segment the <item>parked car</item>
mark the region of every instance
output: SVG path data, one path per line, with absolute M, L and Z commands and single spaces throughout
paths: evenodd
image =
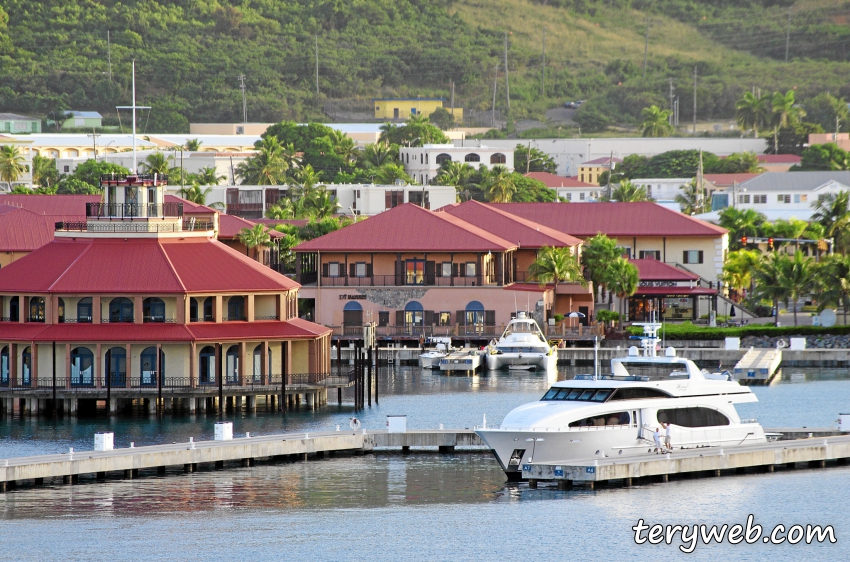
M 584 101 L 586 100 L 580 100 L 575 102 L 574 107 L 578 108 L 579 107 L 586 102 Z
M 577 106 L 576 102 L 570 101 L 569 102 L 565 102 L 564 107 L 567 108 L 576 108 Z

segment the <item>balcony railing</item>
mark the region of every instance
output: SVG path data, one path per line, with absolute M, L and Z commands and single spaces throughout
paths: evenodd
M 102 186 L 106 186 L 113 185 L 117 186 L 122 185 L 166 185 L 169 177 L 165 174 L 132 174 L 128 175 L 114 174 L 105 174 L 100 176 L 100 181 Z
M 365 277 L 349 276 L 321 276 L 321 286 L 352 286 L 356 287 L 369 286 L 471 286 L 495 285 L 497 280 L 495 275 L 458 276 L 454 277 L 432 277 L 428 276 L 410 277 L 403 275 L 374 275 Z M 315 273 L 302 273 L 299 277 L 299 284 L 306 285 L 316 283 L 317 277 Z
M 459 324 L 453 325 L 430 325 L 376 326 L 376 333 L 377 337 L 391 338 L 396 337 L 403 338 L 433 337 L 447 337 L 498 338 L 505 331 L 505 325 Z M 541 328 L 545 336 L 552 339 L 591 339 L 595 336 L 604 337 L 604 326 L 600 324 L 589 326 L 576 325 L 572 327 L 565 323 L 555 325 L 543 324 Z M 334 337 L 355 339 L 363 337 L 363 326 L 331 326 Z
M 86 216 L 90 218 L 115 218 L 119 219 L 130 218 L 148 218 L 183 217 L 183 204 L 175 202 L 166 202 L 161 204 L 147 204 L 143 205 L 137 204 L 95 203 L 86 203 Z

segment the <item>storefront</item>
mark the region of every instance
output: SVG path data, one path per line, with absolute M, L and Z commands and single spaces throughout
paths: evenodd
M 653 311 L 656 319 L 662 321 L 694 321 L 714 310 L 717 289 L 699 286 L 700 282 L 699 276 L 674 266 L 655 259 L 636 259 L 630 261 L 638 268 L 640 281 L 638 288 L 634 295 L 628 299 L 628 320 L 632 322 L 642 322 L 651 320 Z

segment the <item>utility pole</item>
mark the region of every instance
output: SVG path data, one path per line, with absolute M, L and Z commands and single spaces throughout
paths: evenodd
M 494 82 L 493 97 L 493 101 L 491 115 L 491 122 L 492 120 L 491 126 L 495 129 L 495 107 L 497 86 L 498 72 L 498 68 L 499 64 L 497 63 L 494 70 Z
M 541 77 L 541 98 L 545 100 L 545 46 L 546 30 L 543 26 L 542 49 L 542 54 Z
M 505 71 L 506 87 L 506 93 L 507 111 L 510 112 L 509 76 L 508 63 L 508 33 L 509 32 L 505 31 L 504 54 Z
M 789 62 L 788 61 L 789 52 L 790 32 L 791 20 L 793 5 L 789 6 L 788 13 L 788 19 L 786 35 L 785 63 Z
M 834 140 L 837 143 L 839 131 L 840 131 L 840 120 L 838 116 L 836 116 L 836 124 Z
M 246 98 L 245 75 L 241 74 L 237 77 L 240 82 L 240 89 L 242 93 L 243 109 L 243 123 L 247 123 L 247 111 Z
M 87 136 L 92 138 L 93 140 L 94 158 L 96 162 L 97 160 L 97 143 L 96 138 L 102 135 L 98 134 L 97 134 L 95 129 L 93 127 L 92 132 L 92 134 L 88 134 Z
M 317 34 L 315 37 L 315 55 L 316 77 L 316 94 L 319 95 L 319 68 L 318 45 Z
M 693 111 L 693 131 L 692 133 L 694 137 L 696 135 L 697 105 L 697 65 L 694 68 L 694 88 Z
M 110 82 L 112 82 L 112 78 L 111 55 L 111 49 L 110 32 L 111 31 L 107 30 L 107 45 L 108 51 L 107 49 L 108 59 L 108 73 Z
M 606 197 L 609 201 L 611 198 L 611 177 L 613 174 L 614 165 L 613 160 L 613 149 L 610 154 L 609 163 L 609 173 L 607 181 L 606 192 Z
M 455 84 L 453 80 L 451 83 L 451 103 L 450 101 L 451 107 L 451 113 L 453 117 L 454 115 L 454 104 Z
M 669 84 L 669 94 L 671 114 L 670 117 L 670 124 L 673 125 L 673 113 L 675 109 L 674 106 L 674 95 L 673 78 L 668 78 Z
M 648 47 L 648 41 L 650 25 L 651 21 L 649 16 L 647 16 L 646 20 L 645 43 L 645 47 L 643 71 L 643 76 L 646 76 L 647 67 Z

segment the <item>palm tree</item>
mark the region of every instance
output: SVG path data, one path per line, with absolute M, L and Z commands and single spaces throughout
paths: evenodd
M 201 141 L 197 139 L 187 139 L 184 146 L 186 151 L 192 152 L 196 152 L 200 150 Z
M 538 251 L 535 261 L 530 264 L 528 271 L 530 280 L 539 282 L 541 287 L 548 283 L 554 283 L 556 293 L 559 282 L 577 282 L 586 287 L 588 282 L 582 274 L 580 263 L 569 247 L 559 247 L 545 246 Z
M 778 129 L 783 128 L 792 127 L 800 122 L 800 121 L 806 114 L 805 110 L 800 107 L 795 107 L 795 98 L 793 90 L 789 90 L 784 95 L 779 92 L 775 92 L 772 99 L 772 121 L 774 128 L 774 153 L 778 155 Z
M 811 217 L 814 222 L 824 226 L 824 238 L 833 238 L 835 247 L 840 253 L 847 253 L 850 249 L 850 192 L 844 191 L 827 194 L 818 200 L 813 206 L 815 210 Z
M 612 262 L 623 255 L 622 249 L 618 247 L 616 241 L 609 238 L 604 234 L 599 233 L 593 237 L 586 240 L 582 247 L 581 258 L 586 277 L 593 283 L 595 287 L 604 291 L 606 290 L 607 269 Z
M 767 97 L 762 98 L 756 96 L 750 92 L 746 92 L 743 96 L 736 104 L 736 118 L 739 125 L 743 130 L 750 129 L 754 130 L 754 138 L 758 138 L 758 130 L 768 125 L 770 121 L 770 115 L 772 111 L 771 100 Z
M 203 185 L 218 185 L 220 181 L 225 180 L 227 176 L 221 175 L 217 175 L 217 169 L 213 166 L 209 166 L 201 169 L 196 175 L 198 181 Z
M 7 182 L 11 190 L 13 182 L 17 181 L 27 170 L 24 157 L 20 153 L 17 145 L 3 145 L 0 149 L 0 181 Z
M 313 189 L 320 181 L 321 171 L 318 172 L 313 169 L 312 165 L 308 164 L 297 171 L 294 175 L 294 177 L 299 184 L 302 191 L 306 193 Z
M 655 105 L 641 109 L 641 118 L 640 129 L 643 137 L 659 137 L 671 135 L 674 131 L 674 127 L 670 124 L 669 120 L 672 113 L 670 110 L 662 109 Z
M 329 192 L 325 186 L 311 190 L 304 200 L 304 206 L 308 213 L 316 220 L 322 220 L 326 218 L 331 217 L 339 210 L 340 206 L 335 196 Z
M 283 155 L 284 148 L 275 136 L 269 136 L 262 139 L 258 147 L 258 153 L 244 162 L 238 165 L 236 169 L 237 173 L 242 179 L 242 185 L 280 185 L 284 183 L 286 174 L 289 168 Z
M 346 134 L 333 129 L 329 135 L 328 135 L 334 147 L 334 152 L 343 158 L 347 165 L 357 160 L 358 149 L 356 142 Z
M 377 183 L 387 185 L 393 184 L 397 180 L 402 180 L 411 184 L 416 182 L 407 174 L 401 164 L 393 162 L 389 162 L 382 165 L 374 174 L 374 179 Z
M 620 316 L 622 318 L 626 317 L 624 313 L 625 300 L 633 295 L 637 290 L 639 282 L 639 273 L 637 268 L 625 258 L 619 257 L 612 261 L 607 269 L 605 282 L 607 287 L 619 298 Z
M 384 164 L 396 161 L 394 155 L 395 149 L 383 143 L 376 144 L 370 144 L 366 146 L 359 156 L 359 166 L 364 169 L 380 168 Z
M 815 283 L 815 289 L 818 301 L 818 312 L 820 313 L 829 306 L 840 306 L 843 310 L 844 324 L 847 325 L 847 313 L 850 306 L 850 257 L 836 254 L 827 257 L 816 266 Z
M 489 201 L 495 203 L 510 203 L 516 191 L 516 185 L 511 173 L 505 166 L 494 166 L 487 174 L 482 185 L 486 193 Z
M 147 156 L 141 164 L 147 174 L 167 175 L 169 173 L 170 169 L 167 158 L 161 151 L 156 151 Z
M 784 264 L 782 280 L 788 292 L 786 299 L 786 308 L 790 302 L 794 303 L 794 325 L 797 326 L 797 303 L 804 296 L 810 293 L 813 288 L 813 278 L 815 271 L 812 259 L 804 256 L 802 252 L 797 250 L 792 258 L 785 260 Z
M 751 250 L 743 249 L 728 253 L 726 261 L 723 267 L 723 281 L 730 287 L 738 291 L 751 288 L 753 280 L 753 275 L 759 265 L 763 255 L 757 250 Z
M 620 202 L 635 202 L 652 201 L 652 198 L 648 194 L 646 188 L 642 186 L 637 186 L 627 179 L 623 179 L 613 190 L 610 199 L 611 201 Z
M 32 162 L 32 182 L 43 187 L 50 187 L 52 181 L 55 185 L 58 174 L 55 159 L 49 158 L 39 155 L 34 155 Z
M 788 300 L 789 290 L 783 276 L 787 268 L 786 261 L 790 261 L 788 257 L 780 253 L 773 253 L 768 257 L 760 261 L 755 270 L 753 295 L 755 299 L 771 301 L 776 314 L 774 323 L 779 326 L 779 302 Z
M 294 170 L 300 167 L 303 158 L 295 148 L 293 143 L 284 144 L 280 154 L 280 156 L 287 170 Z
M 265 214 L 267 218 L 279 220 L 288 220 L 296 217 L 296 211 L 295 204 L 290 200 L 286 198 L 281 198 L 277 204 L 268 207 Z
M 212 191 L 211 187 L 202 190 L 200 184 L 194 183 L 190 186 L 181 188 L 178 192 L 181 198 L 196 204 L 207 206 L 214 209 L 222 210 L 226 207 L 222 203 L 218 202 L 212 203 L 207 203 L 206 200 L 209 195 Z
M 255 253 L 255 260 L 259 261 L 260 253 L 261 248 L 271 245 L 271 238 L 267 228 L 261 224 L 257 224 L 252 228 L 245 228 L 240 231 L 238 235 L 238 240 L 246 246 L 246 255 L 249 255 L 249 251 L 256 248 Z
M 741 248 L 741 237 L 746 236 L 754 237 L 758 234 L 759 230 L 766 221 L 766 217 L 762 214 L 752 209 L 740 209 L 732 207 L 728 207 L 721 212 L 719 216 L 719 225 L 729 230 L 730 248 L 737 249 Z
M 704 213 L 709 211 L 710 206 L 708 200 L 703 189 L 698 184 L 696 177 L 680 189 L 680 193 L 676 195 L 674 199 L 680 206 L 684 214 L 691 215 Z

